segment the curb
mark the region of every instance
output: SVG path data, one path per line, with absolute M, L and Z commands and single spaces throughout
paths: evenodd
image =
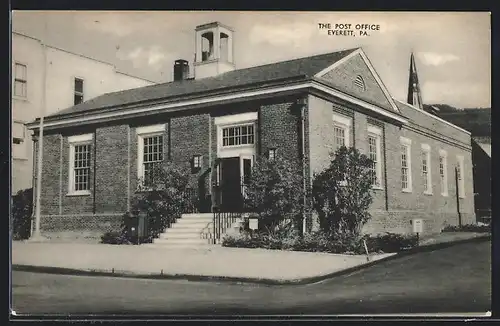
M 491 234 L 467 239 L 421 246 L 373 261 L 365 263 L 338 271 L 322 275 L 291 280 L 281 280 L 261 278 L 232 277 L 228 276 L 215 276 L 184 274 L 162 274 L 153 273 L 145 274 L 115 270 L 77 269 L 31 265 L 13 264 L 11 269 L 14 271 L 67 275 L 84 276 L 100 276 L 145 279 L 163 279 L 195 281 L 229 282 L 234 283 L 245 283 L 269 285 L 304 285 L 314 283 L 355 272 L 374 265 L 380 263 L 421 252 L 425 252 L 442 249 L 456 245 L 467 243 L 480 242 L 491 238 Z

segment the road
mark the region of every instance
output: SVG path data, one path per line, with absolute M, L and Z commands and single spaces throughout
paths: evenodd
M 346 275 L 307 285 L 286 285 L 280 286 L 207 282 L 194 282 L 178 280 L 152 280 L 121 278 L 57 275 L 14 271 L 12 277 L 13 297 L 13 309 L 19 314 L 122 314 L 149 315 L 169 314 L 184 315 L 188 314 L 205 315 L 263 315 L 312 315 L 414 313 L 446 313 L 485 312 L 491 309 L 491 242 L 485 241 L 457 245 L 444 249 L 410 255 L 377 264 L 371 267 Z

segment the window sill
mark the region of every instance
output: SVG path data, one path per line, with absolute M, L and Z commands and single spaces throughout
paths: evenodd
M 384 188 L 380 186 L 372 186 L 372 189 L 375 190 L 384 190 Z
M 12 160 L 21 161 L 28 161 L 28 158 L 24 157 L 12 157 Z
M 78 196 L 90 196 L 91 194 L 91 192 L 89 191 L 77 191 L 73 192 L 70 192 L 65 195 L 71 197 Z
M 442 193 L 440 194 L 444 197 L 448 197 L 448 193 Z
M 412 190 L 410 189 L 402 189 L 402 192 L 405 193 L 412 193 Z
M 467 197 L 463 196 L 459 196 L 459 199 L 465 199 Z
M 426 195 L 432 196 L 433 194 L 433 192 L 426 191 L 422 192 Z
M 30 102 L 27 97 L 13 96 L 14 101 L 15 100 L 29 103 Z

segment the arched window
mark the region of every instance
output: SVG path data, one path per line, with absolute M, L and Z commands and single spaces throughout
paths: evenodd
M 354 81 L 354 85 L 360 89 L 360 90 L 364 91 L 365 89 L 365 84 L 363 79 L 362 76 L 358 75 L 355 79 Z
M 214 36 L 212 32 L 207 32 L 203 34 L 202 35 L 202 61 L 205 61 L 213 59 L 214 53 Z

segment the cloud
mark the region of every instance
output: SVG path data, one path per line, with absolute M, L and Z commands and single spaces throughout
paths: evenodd
M 460 59 L 458 56 L 451 54 L 443 54 L 431 52 L 421 52 L 417 54 L 419 57 L 425 65 L 437 66 L 442 65 L 446 63 L 454 61 L 458 61 Z
M 125 53 L 119 54 L 119 58 L 132 61 L 134 67 L 137 68 L 143 67 L 158 68 L 166 61 L 168 57 L 165 51 L 161 47 L 154 45 L 156 46 L 144 47 L 140 46 L 135 48 L 131 51 Z
M 263 24 L 256 25 L 251 28 L 249 35 L 249 39 L 253 44 L 266 43 L 277 46 L 283 46 L 290 45 L 297 46 L 302 45 L 310 39 L 314 35 L 315 31 L 316 25 L 304 23 L 286 23 L 281 25 Z

